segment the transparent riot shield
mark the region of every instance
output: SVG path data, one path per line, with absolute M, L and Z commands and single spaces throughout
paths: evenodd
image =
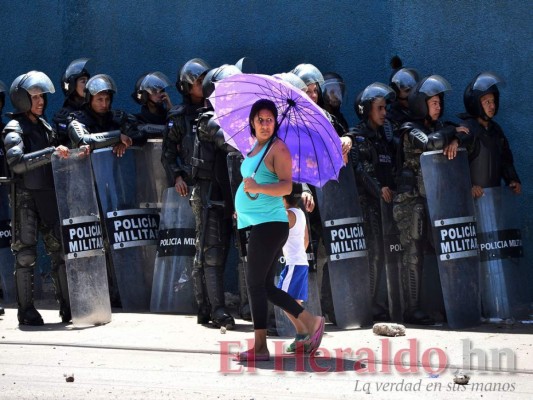
M 65 159 L 52 155 L 52 165 L 56 190 L 67 276 L 69 294 L 72 316 L 72 321 L 75 326 L 100 325 L 111 321 L 111 310 L 103 242 L 102 231 L 93 181 L 90 158 L 77 148 L 76 150 L 69 150 L 69 157 Z
M 400 275 L 402 266 L 402 253 L 403 249 L 400 242 L 399 231 L 393 217 L 393 203 L 388 203 L 381 199 L 381 218 L 383 239 L 385 268 L 388 303 L 388 307 L 391 321 L 398 322 L 403 322 L 402 302 L 401 279 Z
M 159 225 L 158 201 L 152 169 L 148 166 L 146 154 L 143 149 L 138 147 L 129 147 L 122 158 L 114 155 L 111 148 L 94 150 L 91 156 L 96 185 L 106 232 L 104 238 L 108 243 L 123 311 L 148 311 L 150 307 L 151 291 Z
M 340 170 L 339 181 L 330 181 L 321 188 L 316 190 L 317 202 L 323 228 L 323 239 L 328 259 L 329 272 L 333 303 L 337 325 L 341 328 L 355 328 L 370 325 L 372 320 L 369 273 L 368 254 L 364 232 L 362 214 L 355 182 L 353 167 L 350 162 Z
M 156 256 L 150 308 L 151 312 L 180 313 L 195 313 L 197 309 L 191 278 L 191 274 L 196 250 L 195 245 L 196 238 L 195 229 L 195 218 L 189 202 L 189 197 L 180 196 L 172 186 L 164 192 L 159 231 L 158 246 Z
M 477 325 L 481 322 L 480 285 L 480 269 L 474 207 L 471 191 L 471 185 L 467 155 L 465 149 L 460 149 L 453 160 L 448 160 L 441 151 L 434 151 L 423 153 L 420 159 L 427 199 L 432 231 L 439 270 L 448 324 L 452 328 L 463 328 Z
M 14 265 L 15 261 L 10 248 L 12 235 L 11 224 L 11 215 L 8 194 L 11 186 L 9 180 L 6 178 L 3 185 L 0 181 L 0 280 L 3 296 L 4 303 L 12 303 L 16 302 L 15 284 L 14 277 Z
M 516 212 L 519 208 L 519 202 L 524 200 L 520 196 L 514 195 L 508 187 L 484 188 L 484 195 L 475 201 L 481 264 L 481 296 L 484 316 L 488 318 L 499 318 L 503 319 L 514 318 L 526 318 L 528 314 L 528 308 L 525 296 L 523 271 L 520 270 L 521 264 L 525 261 L 523 247 L 521 229 L 523 225 L 523 216 Z
M 158 138 L 151 139 L 148 139 L 146 144 L 142 147 L 145 154 L 147 165 L 149 169 L 149 173 L 152 179 L 154 189 L 156 194 L 157 204 L 157 208 L 161 209 L 161 205 L 164 192 L 167 188 L 167 180 L 164 169 L 161 164 L 162 144 L 162 139 Z

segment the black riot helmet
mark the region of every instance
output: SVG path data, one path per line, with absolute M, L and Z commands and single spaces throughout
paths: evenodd
M 416 86 L 410 92 L 408 99 L 411 116 L 414 120 L 423 120 L 428 118 L 428 111 L 427 100 L 432 97 L 438 95 L 441 99 L 441 117 L 444 110 L 444 92 L 451 90 L 451 85 L 442 77 L 438 75 L 432 75 L 425 78 L 418 82 Z
M 95 95 L 102 92 L 108 92 L 111 97 L 111 103 L 113 99 L 113 95 L 117 92 L 116 86 L 113 80 L 109 75 L 103 74 L 98 74 L 89 79 L 86 85 L 85 90 L 85 103 L 90 105 L 91 98 Z
M 5 105 L 5 92 L 7 91 L 7 87 L 3 81 L 0 81 L 0 103 L 1 101 L 0 111 L 2 110 Z
M 395 91 L 398 98 L 400 98 L 400 91 L 402 90 L 411 92 L 410 91 L 418 82 L 420 78 L 418 73 L 415 69 L 411 68 L 402 68 L 392 75 L 390 81 L 390 87 Z
M 157 71 L 147 73 L 140 76 L 135 85 L 134 92 L 132 93 L 132 97 L 138 104 L 142 105 L 146 105 L 149 99 L 149 95 L 156 93 L 166 88 L 172 84 L 170 80 L 164 73 Z
M 356 114 L 360 120 L 367 121 L 371 110 L 373 102 L 378 98 L 384 98 L 387 104 L 393 101 L 396 96 L 394 90 L 390 87 L 382 83 L 374 82 L 366 87 L 363 91 L 358 94 L 354 106 Z
M 183 95 L 189 95 L 191 87 L 197 79 L 208 71 L 210 67 L 205 61 L 199 58 L 193 58 L 185 63 L 183 67 L 180 70 L 176 84 L 176 87 L 179 93 Z
M 484 72 L 477 75 L 467 86 L 464 93 L 464 103 L 467 113 L 475 117 L 480 117 L 486 120 L 488 119 L 481 104 L 481 99 L 484 95 L 492 93 L 494 95 L 495 105 L 495 115 L 497 114 L 499 106 L 499 90 L 496 84 L 504 84 L 503 80 L 495 74 L 490 72 Z
M 307 86 L 303 80 L 292 72 L 288 72 L 286 73 L 282 73 L 274 74 L 273 77 L 281 80 L 290 84 L 296 88 L 305 92 L 307 90 Z
M 307 86 L 314 83 L 316 83 L 321 89 L 324 83 L 324 78 L 321 72 L 314 65 L 310 64 L 298 64 L 291 72 L 300 77 L 304 81 Z
M 54 85 L 48 76 L 42 72 L 38 71 L 30 71 L 25 74 L 18 76 L 13 82 L 10 88 L 10 99 L 14 109 L 13 114 L 25 113 L 32 108 L 31 95 L 44 94 L 45 106 L 46 108 L 46 93 L 55 93 Z
M 85 67 L 90 58 L 79 58 L 71 62 L 67 68 L 61 79 L 61 87 L 65 97 L 68 97 L 75 92 L 76 88 L 76 82 L 79 77 L 86 76 L 88 80 L 90 78 L 90 74 Z
M 345 84 L 343 78 L 338 74 L 334 72 L 328 72 L 323 75 L 324 79 L 324 83 L 321 88 L 322 90 L 322 97 L 326 108 L 330 107 L 332 109 L 340 109 L 343 101 L 345 97 Z
M 212 93 L 214 91 L 215 87 L 214 83 L 219 81 L 225 78 L 242 73 L 240 69 L 234 65 L 225 64 L 221 66 L 210 70 L 209 70 L 205 76 L 202 85 L 202 90 L 204 98 L 208 98 Z

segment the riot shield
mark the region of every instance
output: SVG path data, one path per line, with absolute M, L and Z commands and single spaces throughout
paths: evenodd
M 484 316 L 488 318 L 527 318 L 528 310 L 527 303 L 523 297 L 524 293 L 523 287 L 524 277 L 520 267 L 524 260 L 524 256 L 521 231 L 522 221 L 522 216 L 515 211 L 519 209 L 519 202 L 524 200 L 513 194 L 509 188 L 505 187 L 484 188 L 484 195 L 475 200 L 476 213 L 481 264 L 481 297 Z
M 330 181 L 321 188 L 316 190 L 317 203 L 323 228 L 323 239 L 328 259 L 329 272 L 332 296 L 337 326 L 342 329 L 349 328 L 355 328 L 372 324 L 372 318 L 369 274 L 368 253 L 364 234 L 362 212 L 359 202 L 355 181 L 353 168 L 350 161 L 340 172 L 338 181 Z
M 105 228 L 113 265 L 123 310 L 128 311 L 148 311 L 150 307 L 151 292 L 153 281 L 153 272 L 157 243 L 157 237 L 159 226 L 159 215 L 157 207 L 157 198 L 152 171 L 148 166 L 146 156 L 143 149 L 131 146 L 122 157 L 115 157 L 111 148 L 97 149 L 91 155 L 93 170 Z
M 15 284 L 14 275 L 14 265 L 15 261 L 10 248 L 12 233 L 10 221 L 11 217 L 8 194 L 10 186 L 10 181 L 6 178 L 4 182 L 0 182 L 0 280 L 3 296 L 3 301 L 6 303 L 12 303 L 16 302 Z
M 189 203 L 189 197 L 181 197 L 172 186 L 164 191 L 159 230 L 158 245 L 155 263 L 150 309 L 153 312 L 180 313 L 196 313 L 197 307 L 194 296 L 191 275 L 195 253 L 195 243 L 196 239 L 195 230 L 195 218 Z
M 381 199 L 381 218 L 383 239 L 384 251 L 384 256 L 388 301 L 388 307 L 391 321 L 398 322 L 403 322 L 402 302 L 401 279 L 400 274 L 402 266 L 402 253 L 403 249 L 400 242 L 399 231 L 393 217 L 393 203 L 388 203 Z
M 148 171 L 153 184 L 156 195 L 157 203 L 157 208 L 161 210 L 162 198 L 167 187 L 167 179 L 161 163 L 162 145 L 162 139 L 158 138 L 151 139 L 148 139 L 146 144 L 143 147 L 148 167 Z
M 423 153 L 420 159 L 427 199 L 432 231 L 439 270 L 448 324 L 452 328 L 462 328 L 479 325 L 481 317 L 479 283 L 480 285 L 480 270 L 474 208 L 472 196 L 467 155 L 465 149 L 460 149 L 453 160 L 448 160 L 441 151 L 434 151 Z
M 320 292 L 318 283 L 317 262 L 317 256 L 316 252 L 317 250 L 316 243 L 310 240 L 309 246 L 307 250 L 308 261 L 309 265 L 308 286 L 308 300 L 304 304 L 305 308 L 314 315 L 322 316 L 322 312 L 320 300 Z M 310 224 L 307 213 L 306 212 L 307 225 L 309 228 L 309 237 L 311 240 Z
M 72 321 L 75 326 L 100 325 L 111 321 L 111 310 L 101 227 L 96 197 L 94 189 L 90 158 L 84 155 L 80 150 L 69 150 L 69 158 L 62 159 L 55 155 L 52 156 L 52 165 L 59 213 L 66 268 L 68 287 L 72 317 Z

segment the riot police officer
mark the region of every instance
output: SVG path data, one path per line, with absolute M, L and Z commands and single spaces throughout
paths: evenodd
M 411 91 L 408 98 L 410 114 L 412 121 L 404 123 L 400 129 L 400 135 L 401 157 L 398 161 L 397 193 L 394 197 L 393 215 L 400 232 L 400 240 L 404 250 L 402 258 L 403 266 L 401 273 L 402 285 L 405 304 L 404 321 L 408 323 L 427 325 L 434 324 L 433 319 L 420 308 L 420 293 L 424 253 L 424 249 L 430 234 L 427 225 L 428 217 L 423 178 L 420 163 L 420 156 L 424 151 L 441 150 L 450 159 L 455 157 L 459 141 L 456 136 L 461 132 L 467 132 L 466 128 L 444 123 L 440 120 L 444 109 L 444 93 L 451 89 L 449 83 L 439 75 L 432 75 L 421 80 Z
M 408 97 L 411 90 L 417 83 L 419 80 L 418 72 L 412 68 L 401 68 L 392 75 L 390 81 L 390 87 L 395 90 L 396 95 L 395 100 L 392 101 L 388 110 L 387 119 L 393 123 L 394 129 L 398 129 L 402 124 L 410 120 Z
M 133 144 L 144 144 L 144 136 L 136 128 L 136 122 L 134 117 L 121 110 L 115 110 L 111 108 L 114 95 L 117 91 L 116 85 L 111 77 L 105 74 L 98 74 L 89 79 L 85 87 L 84 104 L 81 110 L 73 112 L 69 116 L 68 134 L 73 148 L 78 148 L 83 146 L 91 150 L 113 146 L 113 152 L 119 157 L 123 156 L 127 148 Z M 114 307 L 121 306 L 116 280 L 114 276 L 114 267 L 110 255 L 110 251 L 105 251 L 109 277 L 111 302 Z M 105 248 L 109 249 L 109 241 L 106 230 L 103 230 Z
M 378 302 L 378 290 L 384 264 L 382 223 L 381 218 L 381 199 L 388 203 L 392 202 L 395 187 L 393 170 L 394 164 L 394 148 L 392 138 L 388 137 L 384 128 L 386 121 L 387 104 L 394 100 L 395 94 L 391 88 L 381 83 L 376 82 L 366 87 L 357 97 L 355 104 L 355 110 L 361 121 L 348 134 L 352 139 L 355 145 L 351 153 L 359 197 L 365 223 L 364 227 L 369 253 L 370 279 L 370 289 L 374 320 L 389 320 L 388 312 Z
M 136 103 L 141 105 L 140 113 L 134 115 L 140 123 L 145 124 L 165 125 L 167 118 L 167 112 L 171 109 L 172 105 L 171 101 L 165 89 L 171 84 L 169 78 L 161 72 L 154 71 L 140 76 L 136 83 L 132 97 Z
M 196 130 L 195 121 L 198 116 L 198 111 L 203 105 L 204 100 L 202 90 L 203 79 L 210 68 L 206 62 L 199 58 L 194 58 L 185 63 L 179 72 L 176 87 L 183 97 L 183 103 L 173 107 L 168 113 L 166 128 L 163 138 L 163 152 L 161 161 L 166 172 L 169 186 L 174 186 L 179 194 L 183 196 L 188 195 L 188 187 L 193 184 L 191 173 L 191 159 L 193 151 Z
M 181 196 L 187 196 L 189 192 L 188 186 L 193 186 L 194 182 L 192 175 L 192 158 L 196 136 L 196 121 L 204 102 L 202 83 L 210 67 L 205 61 L 199 58 L 193 58 L 185 63 L 181 68 L 178 74 L 176 85 L 178 92 L 182 94 L 183 103 L 173 107 L 168 114 L 166 127 L 163 133 L 163 146 L 161 160 L 166 173 L 169 187 L 174 187 Z M 199 324 L 209 323 L 210 318 L 210 308 L 208 304 L 204 303 L 199 306 L 197 320 Z M 204 284 L 197 284 L 193 277 L 195 296 L 199 303 L 205 299 L 203 295 Z
M 196 300 L 200 309 L 210 306 L 210 319 L 214 327 L 224 326 L 230 329 L 234 328 L 235 323 L 233 318 L 225 307 L 223 275 L 229 249 L 233 223 L 232 218 L 234 211 L 232 196 L 227 164 L 227 154 L 237 150 L 225 143 L 223 134 L 214 117 L 214 110 L 209 104 L 199 114 L 192 164 L 192 172 L 195 183 L 191 199 L 191 206 L 195 215 L 197 236 L 196 245 L 197 250 L 192 274 Z M 227 77 L 242 73 L 236 66 L 227 64 L 211 70 L 206 74 L 202 85 L 203 95 L 205 99 L 214 91 L 214 83 Z
M 93 149 L 114 145 L 114 152 L 119 156 L 123 155 L 127 147 L 131 146 L 134 140 L 138 144 L 142 144 L 144 138 L 136 129 L 134 117 L 121 110 L 111 110 L 113 97 L 117 90 L 113 79 L 105 74 L 98 74 L 89 79 L 85 87 L 84 104 L 81 110 L 73 112 L 69 115 L 68 135 L 74 148 L 86 145 Z
M 521 182 L 515 169 L 513 157 L 508 140 L 499 124 L 494 121 L 499 107 L 499 90 L 497 85 L 501 82 L 500 78 L 491 72 L 484 72 L 477 75 L 467 86 L 464 93 L 464 103 L 466 112 L 460 115 L 469 131 L 469 135 L 461 135 L 462 144 L 466 147 L 469 155 L 470 172 L 472 183 L 472 194 L 475 199 L 483 196 L 483 188 L 496 187 L 501 185 L 502 180 L 517 194 L 521 194 Z
M 72 61 L 67 68 L 61 79 L 61 88 L 65 96 L 63 107 L 54 115 L 53 120 L 55 129 L 58 134 L 61 143 L 68 146 L 69 144 L 67 129 L 69 121 L 69 114 L 75 111 L 81 110 L 85 101 L 85 86 L 91 75 L 85 67 L 89 59 L 87 58 L 81 58 Z
M 63 322 L 70 322 L 71 316 L 64 257 L 61 243 L 59 218 L 52 171 L 50 163 L 52 154 L 56 153 L 61 157 L 68 157 L 68 148 L 58 144 L 57 135 L 43 117 L 47 101 L 47 93 L 54 93 L 55 89 L 48 76 L 38 71 L 31 71 L 17 77 L 13 82 L 10 89 L 10 97 L 14 110 L 11 121 L 3 129 L 3 137 L 8 165 L 16 180 L 15 199 L 10 199 L 14 205 L 12 221 L 15 225 L 12 249 L 15 256 L 15 275 L 19 325 L 43 325 L 43 320 L 39 312 L 35 309 L 33 295 L 34 270 L 36 258 L 36 247 L 39 230 L 41 232 L 46 249 L 51 258 L 53 279 L 57 298 L 60 305 L 60 315 Z
M 322 89 L 322 96 L 325 110 L 334 116 L 345 132 L 349 129 L 347 121 L 341 111 L 342 103 L 345 96 L 345 84 L 343 78 L 338 74 L 334 72 L 328 72 L 324 74 L 324 83 Z

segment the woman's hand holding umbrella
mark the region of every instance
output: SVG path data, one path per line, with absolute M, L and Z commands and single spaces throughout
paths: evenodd
M 252 194 L 256 194 L 260 193 L 260 186 L 255 180 L 253 177 L 248 177 L 243 179 L 244 185 L 244 192 Z

